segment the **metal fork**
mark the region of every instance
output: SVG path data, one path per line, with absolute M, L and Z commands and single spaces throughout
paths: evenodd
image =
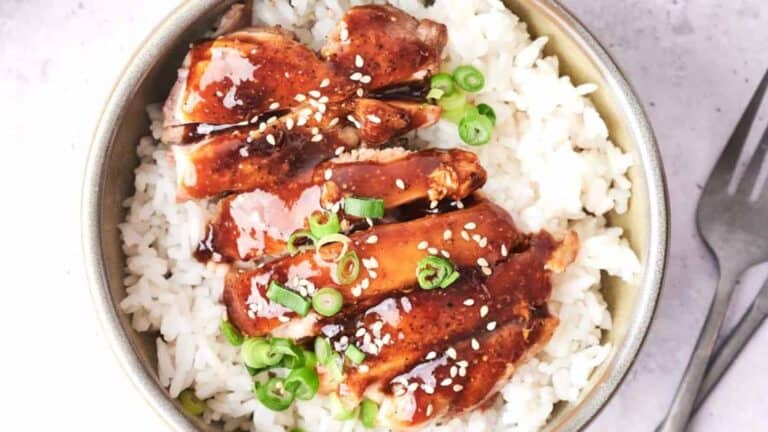
M 749 200 L 755 186 L 768 146 L 768 129 L 751 159 L 734 193 L 729 190 L 729 185 L 736 170 L 740 156 L 757 112 L 768 85 L 768 71 L 767 71 L 735 129 L 708 180 L 698 204 L 697 219 L 699 232 L 716 258 L 720 274 L 720 279 L 702 331 L 671 406 L 664 421 L 657 430 L 663 432 L 682 432 L 686 427 L 725 316 L 734 286 L 742 272 L 753 265 L 768 260 L 768 201 L 763 193 L 755 200 Z

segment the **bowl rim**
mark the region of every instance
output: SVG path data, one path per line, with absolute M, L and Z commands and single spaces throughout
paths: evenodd
M 113 352 L 135 387 L 157 414 L 174 430 L 197 430 L 194 422 L 184 415 L 144 367 L 115 310 L 116 305 L 109 291 L 102 248 L 100 204 L 100 191 L 103 183 L 102 168 L 116 130 L 112 125 L 117 124 L 124 114 L 124 103 L 158 60 L 153 53 L 165 51 L 189 25 L 219 4 L 218 0 L 183 1 L 160 22 L 139 46 L 127 63 L 107 98 L 93 134 L 82 184 L 81 209 L 82 248 L 87 278 L 94 308 L 104 334 Z M 565 422 L 565 430 L 576 431 L 588 424 L 607 403 L 616 391 L 634 362 L 647 336 L 663 284 L 669 245 L 669 200 L 664 171 L 658 147 L 650 123 L 631 86 L 612 58 L 597 40 L 576 17 L 556 0 L 532 0 L 544 9 L 587 54 L 603 76 L 621 112 L 627 113 L 635 121 L 629 122 L 628 128 L 641 160 L 639 165 L 645 174 L 649 200 L 648 256 L 643 271 L 643 281 L 638 286 L 638 302 L 642 307 L 642 312 L 627 330 L 627 336 L 615 354 L 615 365 L 606 378 L 592 390 L 590 397 L 582 402 L 582 407 Z

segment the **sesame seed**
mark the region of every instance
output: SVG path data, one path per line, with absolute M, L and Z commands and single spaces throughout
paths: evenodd
M 486 247 L 488 243 L 488 241 L 487 237 L 482 237 L 478 243 L 479 246 L 482 247 Z
M 450 258 L 450 253 L 446 250 L 441 250 L 441 254 L 446 258 Z
M 463 361 L 457 361 L 456 364 L 458 367 L 462 368 L 466 368 L 470 365 L 469 364 L 466 360 L 461 360 Z
M 320 103 L 323 104 L 327 104 L 329 102 L 329 98 L 327 96 L 323 96 L 318 99 L 319 104 Z
M 297 94 L 294 98 L 294 100 L 298 102 L 302 102 L 306 100 L 306 96 L 303 94 Z
M 354 297 L 358 297 L 362 294 L 362 290 L 361 287 L 357 286 L 356 286 L 351 289 L 351 292 Z
M 276 141 L 274 135 L 270 134 L 268 134 L 266 138 L 267 142 L 271 145 L 274 146 L 276 145 Z
M 405 394 L 406 393 L 406 389 L 402 386 L 396 386 L 394 392 L 396 396 L 401 396 Z
M 449 347 L 446 351 L 446 355 L 450 358 L 455 360 L 457 355 L 456 351 L 453 347 Z
M 432 200 L 429 205 L 430 209 L 433 209 L 437 207 L 438 203 L 438 201 L 436 200 Z
M 335 153 L 336 156 L 338 156 L 344 153 L 345 149 L 342 145 L 341 147 L 336 148 Z
M 361 286 L 363 289 L 367 289 L 368 288 L 370 284 L 370 280 L 367 278 L 366 278 L 361 281 Z
M 315 120 L 318 122 L 322 121 L 323 113 L 319 112 L 316 112 L 314 116 Z
M 453 386 L 454 393 L 455 392 L 459 392 L 463 390 L 463 386 L 459 384 L 457 384 Z
M 278 318 L 279 321 L 284 323 L 290 321 L 290 318 L 286 316 L 280 315 Z
M 367 119 L 373 123 L 378 124 L 382 123 L 381 122 L 381 118 L 373 114 L 369 114 L 368 116 L 367 114 Z
M 321 82 L 319 86 L 320 88 L 324 88 L 330 85 L 330 79 L 328 78 L 324 78 Z
M 358 54 L 356 54 L 355 57 L 355 66 L 359 68 L 364 66 L 364 59 Z
M 434 389 L 433 387 L 425 384 L 421 384 L 423 385 L 421 387 L 424 392 L 428 394 L 433 394 L 435 390 Z
M 402 190 L 405 190 L 405 184 L 403 180 L 398 178 L 398 179 L 395 180 L 395 186 Z
M 433 405 L 430 403 L 427 407 L 426 411 L 426 415 L 427 417 L 431 416 L 431 415 L 433 411 Z
M 247 313 L 247 314 L 251 319 L 255 319 L 255 312 L 253 310 L 249 310 Z
M 460 368 L 458 372 L 460 377 L 465 377 L 467 372 L 465 368 Z
M 311 129 L 311 133 L 314 135 L 319 134 L 319 129 L 318 127 L 314 127 Z
M 431 351 L 426 355 L 425 359 L 427 360 L 431 360 L 435 359 L 437 355 L 436 352 L 432 351 Z
M 471 345 L 472 349 L 476 351 L 479 350 L 480 346 L 479 342 L 477 339 L 473 338 L 471 341 Z
M 355 334 L 356 337 L 361 337 L 366 333 L 366 329 L 364 328 L 359 328 Z
M 452 366 L 450 369 L 450 374 L 451 378 L 455 378 L 458 373 L 458 369 L 456 366 Z
M 242 147 L 239 149 L 239 153 L 241 157 L 246 157 L 249 155 L 247 147 Z
M 338 117 L 334 117 L 333 120 L 332 118 L 328 124 L 328 126 L 332 128 L 332 127 L 336 126 L 339 122 L 339 118 Z M 339 147 L 342 148 L 343 150 L 343 147 Z
M 469 234 L 464 230 L 461 231 L 461 236 L 464 240 L 469 241 L 470 239 Z
M 464 207 L 464 205 L 462 201 L 458 200 L 455 203 L 457 208 L 459 209 L 463 209 Z
M 275 116 L 273 116 L 269 118 L 266 123 L 267 123 L 267 125 L 274 123 L 277 121 L 277 117 Z
M 362 77 L 362 73 L 358 72 L 355 72 L 351 74 L 349 78 L 353 81 L 359 81 Z
M 342 27 L 339 35 L 341 41 L 347 41 L 349 38 L 349 33 L 347 28 L 346 27 Z
M 378 242 L 378 236 L 376 235 L 371 235 L 366 239 L 366 243 L 369 244 L 374 244 Z
M 314 98 L 317 99 L 321 97 L 321 93 L 317 90 L 312 90 L 308 92 L 309 95 Z
M 498 324 L 494 321 L 492 321 L 488 323 L 486 327 L 488 331 L 492 331 L 496 328 L 496 324 Z
M 327 109 L 327 107 L 326 105 L 321 103 L 317 108 L 319 113 L 325 113 Z
M 428 248 L 428 242 L 424 240 L 420 242 L 419 242 L 417 246 L 417 249 L 422 250 L 424 250 Z
M 277 110 L 275 109 L 279 108 L 280 104 L 279 102 L 273 102 L 269 107 L 270 110 Z
M 437 255 L 438 253 L 438 249 L 434 247 L 429 247 L 427 250 L 429 254 L 433 255 Z
M 450 386 L 452 383 L 452 379 L 450 378 L 446 378 L 441 381 L 440 385 L 444 387 Z
M 480 316 L 483 317 L 487 316 L 489 310 L 487 305 L 483 305 L 480 309 Z
M 473 306 L 475 302 L 473 299 L 467 299 L 462 303 L 466 306 Z
M 366 219 L 366 223 L 371 227 L 375 226 L 374 225 L 373 220 L 371 218 L 367 217 Z
M 364 75 L 360 78 L 360 82 L 364 84 L 368 84 L 372 81 L 372 77 L 369 75 Z
M 470 222 L 466 224 L 465 223 L 464 228 L 467 230 L 472 230 L 476 229 L 477 225 L 473 222 Z
M 325 170 L 324 175 L 325 180 L 330 180 L 332 177 L 333 173 L 331 169 L 329 168 Z
M 370 279 L 376 279 L 378 276 L 377 272 L 374 271 L 369 269 L 368 271 Z
M 260 132 L 264 132 L 266 130 L 267 126 L 268 125 L 264 122 L 262 122 L 259 124 L 258 131 Z
M 358 367 L 359 372 L 364 373 L 364 374 L 369 372 L 369 366 L 364 364 Z
M 481 269 L 482 273 L 486 276 L 490 276 L 492 275 L 492 271 L 490 267 L 482 267 Z
M 297 121 L 296 124 L 297 126 L 301 126 L 305 125 L 308 121 L 308 118 L 305 116 L 300 116 Z
M 446 240 L 450 240 L 452 237 L 452 231 L 450 230 L 445 230 L 443 234 L 443 239 Z
M 294 126 L 294 121 L 292 118 L 288 118 L 285 123 L 286 127 L 287 130 L 291 130 Z
M 482 267 L 486 267 L 490 265 L 489 264 L 487 260 L 485 258 L 481 257 L 477 259 L 477 264 Z
M 501 254 L 504 258 L 505 257 L 508 255 L 508 251 L 506 245 L 502 244 L 501 247 Z
M 313 135 L 311 139 L 312 142 L 318 142 L 322 140 L 323 138 L 324 137 L 320 134 L 316 134 L 318 135 Z
M 364 90 L 362 88 L 358 88 L 356 92 L 356 93 L 358 97 L 362 97 L 364 94 Z
M 408 385 L 408 391 L 410 392 L 414 392 L 419 387 L 418 383 L 413 382 Z
M 483 237 L 478 234 L 474 234 L 470 237 L 476 242 L 479 243 L 482 238 Z

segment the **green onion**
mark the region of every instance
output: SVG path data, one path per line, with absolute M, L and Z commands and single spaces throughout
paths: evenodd
M 337 214 L 332 212 L 318 213 L 317 212 L 310 215 L 308 219 L 311 233 L 317 240 L 329 235 L 338 233 L 341 229 L 339 218 Z
M 323 238 L 316 243 L 316 253 L 318 258 L 325 263 L 330 263 L 324 257 L 322 253 L 320 253 L 323 246 L 334 243 L 342 243 L 342 249 L 330 262 L 338 262 L 343 256 L 346 252 L 349 246 L 350 241 L 349 237 L 339 233 L 335 234 L 328 235 Z
M 450 74 L 446 73 L 438 73 L 432 77 L 430 83 L 431 89 L 435 90 L 440 90 L 443 92 L 443 96 L 449 96 L 453 94 L 456 90 L 455 82 L 453 78 Z
M 378 414 L 379 408 L 378 404 L 371 400 L 366 398 L 362 402 L 360 406 L 360 413 L 359 417 L 362 424 L 367 428 L 374 428 L 376 425 L 376 421 Z
M 448 96 L 443 96 L 438 102 L 442 108 L 444 112 L 456 111 L 461 110 L 463 111 L 467 105 L 466 97 L 465 97 L 464 93 L 459 91 L 452 94 Z
M 312 248 L 317 239 L 313 236 L 311 232 L 307 230 L 297 230 L 290 235 L 287 241 L 286 249 L 289 254 L 294 255 L 299 252 Z
M 332 382 L 337 383 L 341 383 L 344 377 L 343 370 L 343 361 L 338 353 L 333 352 L 324 364 L 325 369 L 327 374 Z
M 355 346 L 350 344 L 345 351 L 345 356 L 351 361 L 355 364 L 361 364 L 364 360 L 366 356 L 360 349 Z
M 327 317 L 333 316 L 340 311 L 343 305 L 343 296 L 339 291 L 331 287 L 326 287 L 317 291 L 312 298 L 312 305 L 315 311 L 321 315 Z
M 188 414 L 192 416 L 198 416 L 203 414 L 206 408 L 206 403 L 197 397 L 192 389 L 185 389 L 179 394 L 178 399 L 184 411 Z
M 317 357 L 317 360 L 322 364 L 326 364 L 331 357 L 333 353 L 329 340 L 323 337 L 316 337 L 314 344 L 314 351 Z
M 267 298 L 295 312 L 302 317 L 307 315 L 310 307 L 310 301 L 304 298 L 295 292 L 286 288 L 272 279 L 266 294 Z
M 254 376 L 264 371 L 264 368 L 253 368 L 249 366 L 245 365 L 245 367 L 250 376 Z
M 281 357 L 281 366 L 291 369 L 295 369 L 303 367 L 305 363 L 305 360 L 303 350 L 295 345 L 290 340 L 283 338 L 271 338 L 270 343 L 271 350 L 270 352 L 273 356 L 279 354 Z
M 315 369 L 318 362 L 318 360 L 317 356 L 313 351 L 305 350 L 304 349 L 303 354 L 305 363 L 304 365 L 305 367 Z
M 345 406 L 336 393 L 332 393 L 328 399 L 329 401 L 329 408 L 331 412 L 332 417 L 336 420 L 340 421 L 349 420 L 353 418 L 357 415 L 357 409 L 355 408 L 350 409 Z
M 222 320 L 220 324 L 220 330 L 230 344 L 234 346 L 238 346 L 242 345 L 244 341 L 244 337 L 240 331 L 236 327 L 226 320 Z
M 475 67 L 468 65 L 463 65 L 454 70 L 453 75 L 454 80 L 461 89 L 471 92 L 476 92 L 480 90 L 484 87 L 485 81 L 483 74 Z
M 429 256 L 424 258 L 418 263 L 416 271 L 419 284 L 422 289 L 428 290 L 440 287 L 442 282 L 446 280 L 455 270 L 451 262 L 441 257 L 435 256 Z
M 488 143 L 491 138 L 493 127 L 493 123 L 490 118 L 480 114 L 480 113 L 473 110 L 464 115 L 459 124 L 459 135 L 462 140 L 469 145 L 478 146 Z
M 496 122 L 496 116 L 495 112 L 492 107 L 487 104 L 482 103 L 478 105 L 477 104 L 476 110 L 477 108 L 478 113 L 490 119 L 493 125 L 495 126 Z
M 319 387 L 319 379 L 317 374 L 314 369 L 306 368 L 299 368 L 291 371 L 285 380 L 285 385 L 289 390 L 294 392 L 296 399 L 303 400 L 311 400 L 317 392 Z
M 426 98 L 429 99 L 434 100 L 438 100 L 442 98 L 444 94 L 444 91 L 440 89 L 434 88 L 427 93 Z
M 342 256 L 336 268 L 336 278 L 339 284 L 345 285 L 353 282 L 358 278 L 360 265 L 358 256 L 355 251 L 351 251 Z
M 349 215 L 365 218 L 380 218 L 384 216 L 384 200 L 375 198 L 359 197 L 345 197 L 343 207 L 344 205 L 344 212 Z
M 263 384 L 256 382 L 254 385 L 254 392 L 258 400 L 266 407 L 275 411 L 285 411 L 291 404 L 295 397 L 294 392 L 285 386 L 284 379 L 277 377 L 273 377 Z
M 275 365 L 280 361 L 281 357 L 274 358 L 271 354 L 271 347 L 269 343 L 262 338 L 246 338 L 241 347 L 241 357 L 246 366 L 256 369 L 262 369 L 266 367 Z
M 454 271 L 454 272 L 450 274 L 442 280 L 439 284 L 440 288 L 446 288 L 452 284 L 457 280 L 459 279 L 460 275 L 459 271 Z
M 306 432 L 301 428 L 293 428 L 289 431 L 292 432 Z

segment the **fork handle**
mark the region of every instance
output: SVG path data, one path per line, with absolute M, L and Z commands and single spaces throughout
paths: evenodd
M 662 423 L 655 431 L 660 432 L 684 432 L 694 407 L 698 392 L 701 387 L 718 335 L 723 323 L 734 286 L 737 281 L 740 272 L 729 268 L 722 268 L 719 283 L 712 303 L 710 307 L 693 353 L 666 417 Z
M 752 304 L 746 314 L 744 314 L 738 324 L 718 350 L 710 365 L 698 395 L 695 405 L 695 411 L 699 408 L 726 371 L 750 339 L 755 332 L 761 325 L 767 316 L 768 312 L 761 307 L 759 297 Z M 766 281 L 766 287 L 768 287 L 768 281 Z

